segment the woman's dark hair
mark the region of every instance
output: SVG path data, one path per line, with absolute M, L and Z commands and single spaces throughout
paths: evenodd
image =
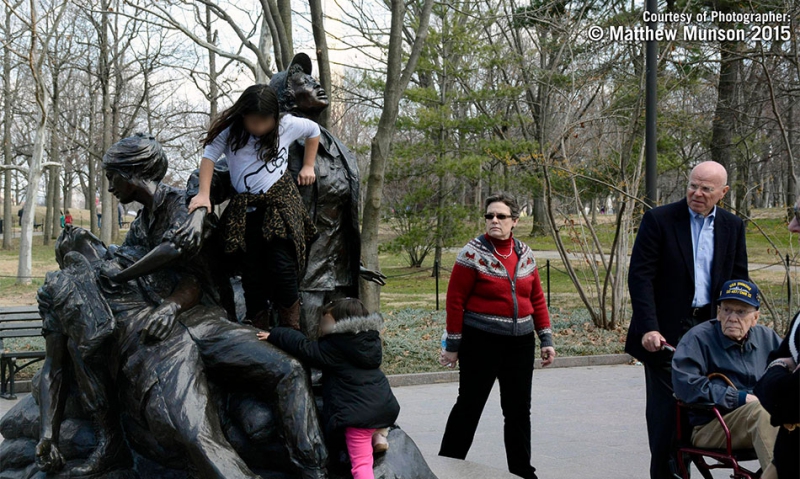
M 111 146 L 105 154 L 102 161 L 104 170 L 115 172 L 128 179 L 134 178 L 159 182 L 164 178 L 168 168 L 168 162 L 167 157 L 160 143 L 152 135 L 141 133 L 121 140 Z
M 510 194 L 506 192 L 498 192 L 493 194 L 486 198 L 484 206 L 484 212 L 491 203 L 500 202 L 506 204 L 510 208 L 511 216 L 515 219 L 519 218 L 520 210 L 519 205 L 515 198 Z
M 322 310 L 322 315 L 329 314 L 337 321 L 352 317 L 359 317 L 368 316 L 369 312 L 360 300 L 355 298 L 344 298 L 340 299 L 334 300 L 324 306 Z
M 251 134 L 244 127 L 244 117 L 253 114 L 274 118 L 275 126 L 271 131 L 261 136 L 257 144 L 259 160 L 265 162 L 277 156 L 279 146 L 278 137 L 278 130 L 280 118 L 280 109 L 276 92 L 267 84 L 257 84 L 249 87 L 245 90 L 231 107 L 223 111 L 217 119 L 213 120 L 206 136 L 201 140 L 203 146 L 207 146 L 228 127 L 230 127 L 228 144 L 233 152 L 237 151 L 246 145 Z

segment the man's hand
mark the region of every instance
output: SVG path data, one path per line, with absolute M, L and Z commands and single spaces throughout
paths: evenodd
M 447 367 L 454 368 L 458 360 L 458 352 L 453 352 L 445 351 L 443 350 L 440 355 L 439 361 L 440 365 Z
M 142 333 L 146 337 L 152 337 L 160 341 L 166 339 L 169 334 L 173 329 L 179 306 L 178 304 L 172 301 L 165 301 L 153 308 L 149 319 Z
M 205 207 L 208 212 L 212 211 L 212 209 L 209 195 L 200 193 L 199 193 L 193 197 L 188 207 L 188 210 L 190 214 L 198 208 Z
M 40 470 L 47 473 L 61 470 L 65 464 L 65 460 L 55 444 L 54 444 L 50 438 L 44 438 L 40 440 L 35 449 L 35 458 L 37 466 Z
M 759 401 L 758 397 L 752 394 L 749 394 L 749 392 L 746 396 L 746 403 L 757 402 Z
M 306 186 L 311 185 L 315 182 L 316 176 L 315 177 L 314 167 L 306 165 L 302 167 L 298 175 L 298 186 Z
M 666 339 L 657 331 L 650 331 L 645 334 L 642 339 L 642 345 L 647 351 L 652 352 L 656 352 L 660 350 L 662 346 L 662 344 L 666 342 Z
M 267 341 L 269 337 L 270 333 L 268 332 L 258 332 L 257 334 L 257 338 L 262 341 Z
M 371 270 L 361 266 L 360 269 L 360 277 L 367 281 L 373 282 L 381 286 L 383 286 L 387 283 L 384 281 L 388 278 L 384 274 L 379 271 Z
M 553 363 L 556 356 L 556 350 L 551 346 L 541 348 L 542 367 L 547 367 Z

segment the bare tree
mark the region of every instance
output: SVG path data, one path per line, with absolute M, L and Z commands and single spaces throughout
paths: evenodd
M 23 211 L 17 279 L 17 284 L 30 284 L 31 278 L 32 243 L 36 201 L 42 169 L 52 165 L 43 162 L 45 142 L 47 137 L 50 96 L 49 89 L 42 73 L 50 42 L 57 33 L 59 24 L 68 1 L 64 0 L 59 4 L 54 5 L 44 14 L 51 19 L 49 31 L 39 33 L 40 21 L 37 15 L 37 1 L 30 0 L 27 18 L 19 6 L 13 7 L 7 3 L 16 17 L 28 28 L 30 39 L 30 47 L 26 53 L 18 52 L 27 58 L 32 77 L 38 116 L 32 152 L 27 169 L 27 185 L 25 206 Z
M 427 35 L 428 25 L 433 5 L 433 0 L 425 0 L 416 20 L 417 24 L 411 49 L 405 64 L 403 66 L 403 51 L 404 37 L 407 26 L 407 11 L 405 2 L 401 0 L 390 0 L 390 26 L 387 59 L 386 81 L 384 89 L 382 110 L 375 135 L 372 139 L 370 153 L 370 160 L 362 228 L 362 256 L 366 267 L 375 270 L 379 270 L 378 243 L 378 233 L 381 207 L 387 160 L 389 156 L 391 143 L 399 110 L 400 101 L 416 67 Z M 380 307 L 380 293 L 379 286 L 373 283 L 361 282 L 361 296 L 366 307 L 372 311 L 378 311 Z

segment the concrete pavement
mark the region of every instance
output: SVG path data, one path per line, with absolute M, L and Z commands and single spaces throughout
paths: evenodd
M 618 365 L 536 370 L 534 375 L 532 409 L 532 462 L 540 479 L 645 479 L 649 477 L 649 454 L 644 416 L 644 373 L 641 366 Z M 433 458 L 437 453 L 448 414 L 457 397 L 458 388 L 456 382 L 423 386 L 407 386 L 393 389 L 402 407 L 398 423 L 415 441 L 426 457 Z M 488 401 L 467 461 L 504 470 L 506 466 L 503 442 L 503 424 L 498 387 L 496 385 Z M 727 478 L 730 474 L 716 470 L 714 478 Z M 487 478 L 500 476 L 473 475 L 461 477 Z

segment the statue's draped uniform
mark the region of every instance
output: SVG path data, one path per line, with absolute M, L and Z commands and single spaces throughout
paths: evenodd
M 308 249 L 307 267 L 300 283 L 300 295 L 302 299 L 303 328 L 308 337 L 316 338 L 320 311 L 324 304 L 334 299 L 345 297 L 358 297 L 358 286 L 360 266 L 360 233 L 358 220 L 359 194 L 359 172 L 355 156 L 325 128 L 321 128 L 320 142 L 315 163 L 316 182 L 312 185 L 299 187 L 300 193 L 317 230 L 317 236 Z M 292 144 L 289 153 L 289 171 L 296 177 L 302 165 L 305 145 L 299 141 Z

